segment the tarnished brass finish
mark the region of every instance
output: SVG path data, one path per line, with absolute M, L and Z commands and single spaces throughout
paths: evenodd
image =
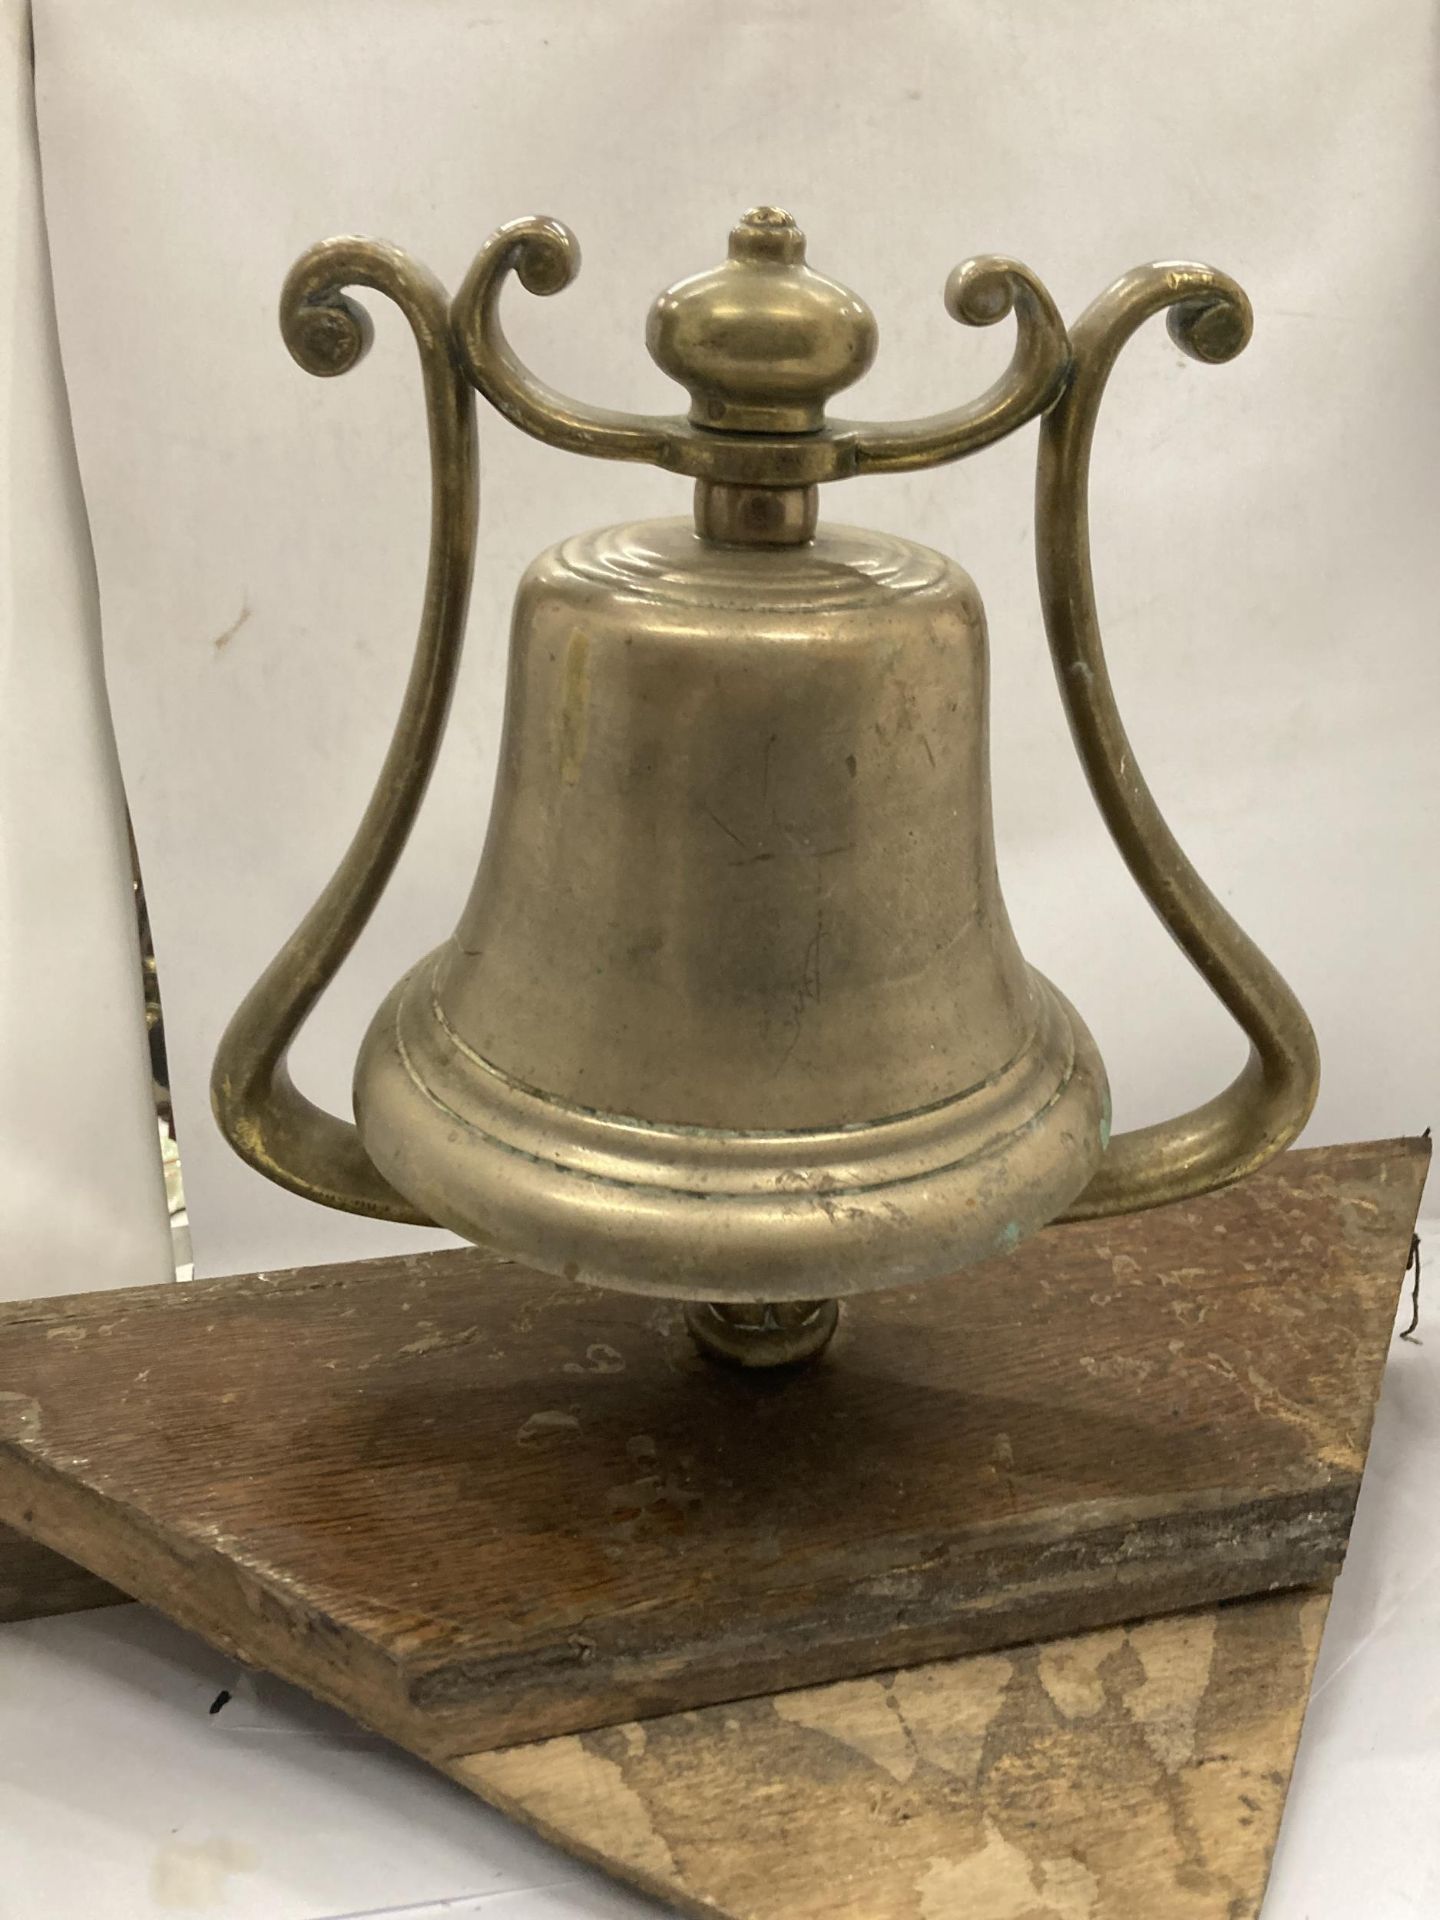
M 1159 812 L 1120 719 L 1103 652 L 1090 563 L 1086 486 L 1097 412 L 1114 362 L 1128 339 L 1146 320 L 1168 309 L 1170 337 L 1193 359 L 1214 364 L 1229 361 L 1247 345 L 1253 325 L 1249 300 L 1232 278 L 1207 267 L 1168 262 L 1137 269 L 1118 280 L 1083 315 L 1070 336 L 1074 368 L 1062 398 L 1042 424 L 1035 509 L 1037 559 L 1042 601 L 1058 682 L 1075 743 L 1102 815 L 1131 873 L 1171 934 L 1252 1043 L 1248 1062 L 1230 1087 L 1190 1113 L 1112 1138 L 1102 1165 L 1066 1217 L 1087 1218 L 1179 1200 L 1250 1173 L 1292 1141 L 1310 1114 L 1318 1087 L 1319 1057 L 1311 1025 L 1292 990 L 1203 882 Z
M 403 305 L 419 344 L 430 416 L 434 499 L 426 607 L 398 731 L 360 832 L 318 904 L 231 1022 L 215 1063 L 215 1110 L 238 1150 L 275 1180 L 329 1204 L 398 1219 L 435 1221 L 571 1278 L 688 1299 L 692 1332 L 707 1352 L 744 1364 L 784 1364 L 824 1347 L 840 1294 L 934 1277 L 1010 1247 L 1045 1221 L 1173 1200 L 1238 1177 L 1289 1141 L 1308 1115 L 1317 1075 L 1313 1036 L 1292 994 L 1189 867 L 1135 767 L 1106 676 L 1090 577 L 1085 489 L 1094 418 L 1116 352 L 1143 318 L 1170 306 L 1176 339 L 1200 359 L 1228 359 L 1249 333 L 1245 297 L 1223 275 L 1192 266 L 1147 267 L 1115 284 L 1068 336 L 1047 293 L 1025 266 L 994 256 L 958 267 L 945 290 L 950 313 L 972 326 L 1014 315 L 1018 340 L 1007 372 L 978 401 L 899 425 L 826 420 L 825 403 L 870 364 L 876 329 L 863 301 L 804 265 L 804 238 L 786 214 L 758 208 L 736 226 L 727 262 L 660 295 L 650 317 L 650 349 L 690 393 L 689 415 L 634 417 L 587 407 L 547 389 L 518 361 L 499 324 L 499 291 L 512 271 L 531 293 L 558 292 L 579 266 L 574 238 L 554 220 L 514 221 L 485 244 L 452 305 L 424 270 L 375 242 L 330 241 L 305 256 L 287 281 L 281 321 L 294 357 L 313 372 L 340 372 L 360 358 L 367 332 L 344 287 L 377 286 Z M 1016 949 L 995 871 L 990 813 L 985 619 L 970 578 L 943 556 L 894 537 L 816 524 L 818 484 L 848 475 L 940 464 L 981 447 L 1043 415 L 1037 506 L 1040 588 L 1063 697 L 1101 811 L 1147 897 L 1253 1042 L 1252 1062 L 1232 1088 L 1192 1115 L 1110 1141 L 1106 1077 L 1084 1023 Z M 505 726 L 489 833 L 471 898 L 453 938 L 401 981 L 377 1013 L 356 1063 L 356 1128 L 311 1106 L 288 1079 L 288 1045 L 373 909 L 418 807 L 438 743 L 460 644 L 476 514 L 470 384 L 522 429 L 569 451 L 650 462 L 695 478 L 695 518 L 613 528 L 560 543 L 529 568 L 516 598 Z
M 470 590 L 478 497 L 473 398 L 451 352 L 446 292 L 432 274 L 392 246 L 366 239 L 340 238 L 315 245 L 294 265 L 279 303 L 282 334 L 292 355 L 304 370 L 324 377 L 345 373 L 362 359 L 373 338 L 368 316 L 342 293 L 347 286 L 369 286 L 394 299 L 410 324 L 419 351 L 429 427 L 432 480 L 430 548 L 419 637 L 397 727 L 366 812 L 339 866 L 300 926 L 249 993 L 223 1035 L 212 1072 L 211 1099 L 220 1127 L 241 1157 L 278 1184 L 325 1205 L 404 1223 L 429 1224 L 424 1214 L 382 1179 L 352 1124 L 319 1108 L 295 1087 L 288 1068 L 288 1049 L 367 923 L 403 849 L 433 768 L 453 692 Z
M 737 226 L 727 266 L 671 289 L 655 302 L 647 335 L 652 353 L 691 390 L 691 417 L 629 415 L 593 408 L 557 393 L 533 376 L 513 352 L 499 321 L 499 295 L 511 272 L 532 294 L 553 295 L 573 282 L 581 262 L 575 236 L 557 220 L 529 217 L 503 225 L 481 250 L 455 297 L 452 318 L 461 363 L 474 385 L 512 423 L 552 446 L 595 457 L 643 461 L 700 479 L 746 486 L 801 487 L 859 474 L 928 467 L 972 453 L 1013 431 L 1055 401 L 1067 375 L 1068 349 L 1064 326 L 1050 296 L 1025 266 L 1004 256 L 983 256 L 956 267 L 945 287 L 946 310 L 965 325 L 985 327 L 1015 313 L 1018 341 L 1008 369 L 977 401 L 918 420 L 887 424 L 824 420 L 824 400 L 864 371 L 874 350 L 873 319 L 859 298 L 804 268 L 804 238 L 786 214 L 764 207 L 753 211 Z M 781 364 L 767 389 L 759 372 L 767 342 Z M 760 424 L 755 430 L 729 431 L 748 411 Z M 763 251 L 743 236 L 763 235 Z M 803 431 L 777 423 L 804 420 Z
M 656 363 L 691 394 L 690 420 L 698 427 L 751 434 L 804 434 L 823 428 L 826 401 L 860 377 L 874 360 L 878 336 L 873 314 L 856 295 L 805 266 L 805 241 L 797 225 L 778 209 L 753 209 L 732 230 L 726 264 L 671 287 L 654 301 L 647 326 L 647 346 Z
M 623 1289 L 724 1300 L 800 1299 L 931 1277 L 1015 1242 L 1074 1198 L 1099 1162 L 1105 1079 L 1085 1027 L 1017 952 L 996 877 L 989 802 L 984 620 L 972 582 L 942 555 L 890 536 L 826 527 L 805 547 L 713 547 L 678 519 L 606 530 L 563 542 L 532 563 L 517 592 L 504 734 L 489 832 L 473 892 L 452 939 L 413 970 L 383 1005 L 361 1048 L 354 1093 L 362 1135 L 383 1176 L 421 1210 L 466 1236 L 521 1249 L 542 1267 Z
M 691 1303 L 685 1310 L 686 1325 L 698 1347 L 711 1358 L 747 1369 L 772 1369 L 792 1366 L 814 1360 L 831 1341 L 839 1323 L 839 1304 L 833 1300 L 775 1303 L 760 1301 L 733 1304 Z
M 788 488 L 737 485 L 703 480 L 696 483 L 694 501 L 695 529 L 702 539 L 720 545 L 798 545 L 812 540 L 818 523 L 818 487 Z

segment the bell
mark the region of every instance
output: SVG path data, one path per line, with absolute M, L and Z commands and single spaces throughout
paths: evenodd
M 1105 667 L 1091 583 L 1084 494 L 1094 420 L 1115 354 L 1143 319 L 1168 308 L 1173 337 L 1198 359 L 1229 359 L 1249 337 L 1249 303 L 1229 278 L 1203 266 L 1149 266 L 1119 280 L 1068 333 L 1044 287 L 1017 261 L 991 256 L 958 267 L 945 289 L 951 315 L 976 326 L 1014 316 L 1018 339 L 1008 371 L 977 402 L 891 426 L 828 418 L 826 404 L 874 359 L 877 327 L 863 301 L 805 265 L 805 238 L 786 213 L 762 207 L 734 227 L 725 264 L 670 288 L 651 308 L 650 353 L 690 395 L 688 416 L 641 417 L 591 409 L 540 384 L 505 340 L 497 305 L 507 275 L 546 295 L 573 280 L 579 255 L 569 230 L 547 219 L 512 222 L 486 243 L 455 299 L 398 250 L 358 239 L 323 242 L 291 271 L 280 310 L 289 350 L 312 373 L 344 372 L 365 351 L 369 325 L 343 289 L 363 283 L 394 296 L 413 325 L 425 379 L 434 472 L 430 569 L 415 663 L 391 750 L 358 836 L 314 909 L 231 1021 L 215 1062 L 214 1109 L 232 1144 L 268 1177 L 324 1203 L 399 1221 L 436 1223 L 573 1281 L 682 1299 L 702 1347 L 745 1365 L 789 1364 L 821 1350 L 845 1294 L 938 1278 L 1007 1251 L 1046 1222 L 1178 1200 L 1243 1175 L 1293 1139 L 1310 1111 L 1319 1072 L 1311 1028 L 1289 989 L 1205 887 L 1162 821 L 1123 732 Z M 970 453 L 1041 416 L 1036 532 L 1042 598 L 1062 696 L 1097 801 L 1139 885 L 1252 1042 L 1236 1083 L 1193 1113 L 1112 1140 L 1105 1068 L 1079 1015 L 1018 952 L 997 878 L 989 793 L 986 620 L 973 581 L 947 556 L 893 536 L 816 523 L 819 486 L 849 476 L 935 465 Z M 515 424 L 554 446 L 596 457 L 648 461 L 695 480 L 692 516 L 608 528 L 562 541 L 531 564 L 516 595 L 503 737 L 489 833 L 456 933 L 402 978 L 373 1019 L 355 1067 L 354 1124 L 316 1109 L 293 1085 L 285 1062 L 295 1033 L 361 930 L 405 842 L 442 732 L 465 621 L 476 521 L 475 389 Z

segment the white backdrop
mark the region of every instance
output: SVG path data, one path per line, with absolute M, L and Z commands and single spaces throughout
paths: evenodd
M 1327 1075 L 1312 1140 L 1416 1129 L 1436 1114 L 1437 479 L 1435 50 L 1431 0 L 1216 0 L 1180 9 L 1142 0 L 939 0 L 877 8 L 852 0 L 470 0 L 37 1 L 41 146 L 65 360 L 99 565 L 109 680 L 157 929 L 196 1246 L 207 1270 L 398 1249 L 418 1237 L 307 1209 L 250 1175 L 213 1134 L 204 1091 L 212 1045 L 235 1002 L 321 884 L 363 805 L 405 671 L 422 571 L 425 463 L 418 389 L 404 330 L 381 311 L 373 360 L 341 383 L 307 381 L 279 344 L 273 304 L 290 258 L 320 234 L 354 228 L 402 240 L 454 284 L 494 223 L 537 208 L 570 220 L 588 255 L 581 282 L 554 303 L 511 301 L 513 332 L 540 369 L 597 402 L 678 405 L 640 347 L 645 306 L 659 285 L 717 259 L 734 214 L 760 199 L 789 204 L 811 233 L 813 259 L 871 299 L 883 350 L 854 410 L 887 416 L 932 409 L 978 390 L 1008 349 L 946 322 L 938 291 L 955 258 L 992 247 L 1027 257 L 1071 315 L 1123 267 L 1165 253 L 1212 259 L 1248 285 L 1259 315 L 1253 348 L 1225 370 L 1182 362 L 1157 328 L 1121 366 L 1102 429 L 1095 520 L 1103 614 L 1136 744 L 1191 853 L 1308 1001 Z M 7 399 L 0 612 L 6 743 L 1 774 L 5 1292 L 159 1276 L 169 1257 L 145 1078 L 116 779 L 95 669 L 95 607 L 49 319 L 24 76 L 22 0 L 5 0 L 0 225 L 15 297 L 0 321 Z M 307 1920 L 396 1900 L 411 1910 L 551 1916 L 649 1911 L 301 1704 L 125 1610 L 5 1631 L 9 1750 L 25 1755 L 9 1879 L 27 1911 L 139 1920 L 173 1906 L 171 1869 L 218 1861 L 218 1898 L 242 1920 Z M 832 488 L 825 508 L 953 548 L 987 594 L 995 652 L 997 810 L 1008 900 L 1024 945 L 1077 998 L 1109 1057 L 1123 1125 L 1195 1099 L 1233 1069 L 1239 1047 L 1131 892 L 1072 763 L 1042 645 L 1027 524 L 1033 432 L 956 471 Z M 1348 1570 L 1337 1591 L 1266 1920 L 1396 1920 L 1440 1902 L 1434 1799 L 1436 1345 L 1396 1349 Z M 481 569 L 465 678 L 438 783 L 392 896 L 301 1054 L 308 1087 L 343 1103 L 358 1034 L 381 991 L 458 910 L 479 847 L 493 769 L 509 588 L 534 549 L 579 525 L 684 506 L 681 482 L 549 454 L 487 416 Z M 238 1693 L 219 1721 L 203 1711 L 221 1684 Z
M 37 26 L 42 149 L 61 329 L 102 587 L 108 672 L 166 992 L 180 1138 L 201 1271 L 399 1250 L 419 1236 L 310 1209 L 249 1174 L 214 1134 L 204 1085 L 223 1020 L 326 877 L 364 805 L 406 671 L 422 575 L 426 510 L 424 424 L 409 338 L 376 300 L 377 350 L 346 380 L 317 383 L 292 366 L 276 333 L 275 296 L 291 258 L 320 235 L 358 229 L 405 243 L 454 285 L 491 227 L 524 211 L 555 212 L 580 233 L 586 270 L 553 302 L 509 296 L 516 342 L 542 373 L 595 402 L 668 409 L 684 402 L 643 355 L 644 311 L 660 285 L 718 260 L 732 218 L 757 200 L 787 204 L 810 233 L 812 263 L 857 287 L 878 311 L 882 351 L 852 410 L 880 417 L 928 411 L 978 392 L 1009 352 L 1008 340 L 955 329 L 939 304 L 946 270 L 972 251 L 1014 251 L 1045 277 L 1068 316 L 1132 263 L 1166 254 L 1212 260 L 1249 288 L 1259 319 L 1252 349 L 1224 370 L 1184 362 L 1157 325 L 1116 375 L 1097 458 L 1096 567 L 1116 676 L 1143 764 L 1201 870 L 1291 978 L 1316 1019 L 1326 1068 L 1312 1140 L 1419 1130 L 1440 1107 L 1434 985 L 1437 671 L 1436 116 L 1430 0 L 1229 0 L 1193 7 L 832 0 L 425 1 L 194 6 L 191 0 L 41 0 Z M 1058 712 L 1036 606 L 1028 528 L 1034 429 L 957 470 L 828 488 L 823 509 L 953 549 L 987 596 L 994 648 L 996 802 L 1005 889 L 1023 946 L 1075 999 L 1101 1041 L 1127 1126 L 1201 1097 L 1236 1068 L 1241 1045 L 1147 914 L 1095 821 Z M 509 593 L 538 547 L 585 524 L 687 507 L 685 482 L 549 452 L 485 413 L 480 576 L 452 733 L 415 842 L 382 912 L 296 1056 L 307 1089 L 342 1106 L 358 1036 L 383 990 L 454 919 L 475 868 L 493 777 Z
M 56 337 L 40 199 L 26 6 L 22 0 L 0 0 L 0 243 L 6 270 L 0 319 L 0 614 L 0 872 L 0 1300 L 162 1281 L 173 1271 L 144 1026 L 140 964 L 121 788 L 103 685 L 95 581 Z

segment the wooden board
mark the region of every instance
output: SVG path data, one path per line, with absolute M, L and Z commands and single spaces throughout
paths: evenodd
M 1301 1592 L 797 1692 L 456 1759 L 447 1768 L 463 1784 L 560 1843 L 685 1912 L 747 1920 L 1253 1920 L 1260 1910 L 1329 1596 Z
M 823 1365 L 789 1381 L 735 1376 L 695 1357 L 670 1307 L 561 1286 L 474 1251 L 37 1303 L 0 1312 L 0 1516 L 216 1641 L 312 1690 L 432 1760 L 1044 1637 L 1332 1576 L 1347 1538 L 1428 1147 L 1407 1141 L 1293 1154 L 1242 1186 L 1185 1207 L 1044 1233 L 1009 1257 L 950 1282 L 857 1300 Z

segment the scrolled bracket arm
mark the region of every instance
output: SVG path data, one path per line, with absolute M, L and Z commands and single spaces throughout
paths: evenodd
M 559 393 L 532 374 L 512 348 L 500 320 L 500 293 L 512 274 L 531 295 L 550 296 L 570 286 L 580 270 L 580 248 L 573 231 L 557 220 L 538 216 L 516 219 L 500 227 L 482 247 L 453 300 L 450 318 L 457 359 L 471 383 L 498 411 L 520 429 L 554 447 L 588 456 L 673 465 L 669 451 L 680 423 L 667 418 L 628 414 L 589 406 Z
M 995 443 L 1052 405 L 1062 390 L 1070 367 L 1070 345 L 1064 324 L 1052 298 L 1038 278 L 1019 261 L 1003 256 L 982 256 L 964 262 L 949 275 L 944 303 L 951 317 L 970 327 L 990 327 L 1014 313 L 1017 331 L 1012 359 L 1002 376 L 974 402 L 932 416 L 892 424 L 846 423 L 844 430 L 854 445 L 854 470 L 857 474 L 911 470 L 950 462 Z
M 1165 310 L 1172 339 L 1192 358 L 1220 364 L 1242 351 L 1253 327 L 1249 301 L 1233 279 L 1208 267 L 1181 263 L 1144 266 L 1122 277 L 1089 308 L 1072 330 L 1073 371 L 1061 397 L 1042 422 L 1036 487 L 1036 547 L 1041 598 L 1057 679 L 1076 747 L 1102 816 L 1130 872 L 1169 932 L 1246 1035 L 1251 1052 L 1238 1078 L 1218 1095 L 1185 1115 L 1113 1137 L 1096 1175 L 1066 1217 L 1089 1218 L 1181 1200 L 1241 1178 L 1290 1143 L 1308 1119 L 1318 1087 L 1319 1060 L 1311 1025 L 1289 986 L 1203 882 L 1163 818 L 1139 767 L 1120 717 L 1103 650 L 1094 592 L 1088 524 L 1088 475 L 1097 415 L 1111 371 L 1126 342 L 1144 322 Z
M 345 237 L 320 243 L 301 257 L 287 278 L 280 302 L 281 332 L 294 360 L 306 371 L 329 378 L 357 365 L 370 344 L 371 322 L 345 290 L 358 285 L 378 290 L 399 305 L 414 335 L 423 375 L 433 475 L 429 558 L 418 637 L 397 726 L 360 825 L 334 874 L 303 921 L 245 998 L 220 1041 L 212 1074 L 212 1104 L 221 1129 L 241 1157 L 277 1183 L 305 1197 L 344 1210 L 411 1224 L 430 1224 L 375 1170 L 353 1124 L 313 1104 L 294 1084 L 287 1061 L 294 1039 L 367 923 L 407 840 L 430 776 L 446 720 L 459 659 L 471 578 L 477 511 L 477 477 L 473 397 L 452 353 L 447 293 L 429 272 L 394 246 L 370 240 Z
M 967 326 L 989 327 L 1014 314 L 1017 330 L 1016 347 L 1005 373 L 977 401 L 931 416 L 892 424 L 835 419 L 813 432 L 718 432 L 685 416 L 632 414 L 591 407 L 544 384 L 518 357 L 499 318 L 502 290 L 512 275 L 531 293 L 547 297 L 571 285 L 579 271 L 580 253 L 574 234 L 558 220 L 529 216 L 503 225 L 481 248 L 452 304 L 451 323 L 458 360 L 474 387 L 514 426 L 553 447 L 593 457 L 647 462 L 697 479 L 791 486 L 942 464 L 981 449 L 1011 432 L 1052 404 L 1063 387 L 1070 363 L 1065 327 L 1048 292 L 1028 267 L 1005 256 L 985 256 L 966 261 L 949 276 L 944 297 L 951 316 Z

